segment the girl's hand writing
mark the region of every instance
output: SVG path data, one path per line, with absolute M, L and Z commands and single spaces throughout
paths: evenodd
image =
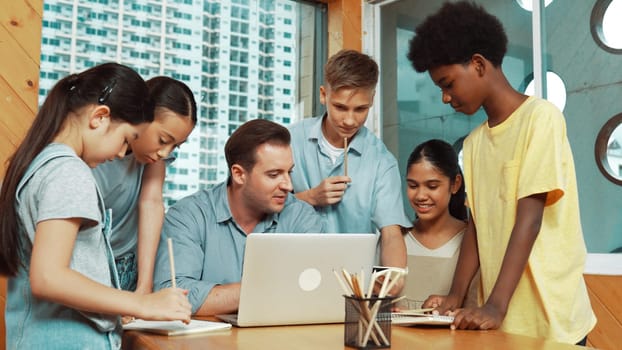
M 146 295 L 152 292 L 153 291 L 149 288 L 141 288 L 140 284 L 133 293 L 144 295 Z M 121 320 L 123 325 L 134 321 L 135 318 L 132 316 L 122 316 Z
M 145 295 L 142 299 L 142 307 L 141 305 L 142 315 L 136 315 L 140 318 L 147 320 L 180 320 L 187 324 L 190 322 L 191 314 L 191 306 L 187 298 L 188 290 L 184 290 L 179 288 L 166 288 L 150 294 Z

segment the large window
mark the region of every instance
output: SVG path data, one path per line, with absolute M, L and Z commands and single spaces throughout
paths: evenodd
M 192 90 L 198 103 L 199 121 L 187 143 L 182 146 L 177 159 L 168 169 L 165 188 L 165 203 L 170 205 L 182 197 L 226 179 L 228 172 L 224 158 L 223 147 L 229 135 L 240 125 L 250 119 L 263 118 L 287 125 L 302 118 L 315 115 L 318 103 L 315 92 L 319 83 L 314 72 L 324 64 L 326 36 L 325 5 L 287 0 L 194 0 L 159 2 L 140 0 L 89 1 L 44 0 L 40 87 L 40 103 L 58 78 L 103 62 L 115 61 L 132 67 L 146 79 L 160 75 L 168 76 L 184 81 Z M 74 12 L 79 15 L 74 23 Z

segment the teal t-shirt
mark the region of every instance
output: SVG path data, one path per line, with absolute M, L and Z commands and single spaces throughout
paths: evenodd
M 138 162 L 134 156 L 130 154 L 122 158 L 100 164 L 92 171 L 104 200 L 105 206 L 112 210 L 112 226 L 111 245 L 116 259 L 130 253 L 136 253 L 138 241 L 138 204 L 145 165 Z M 174 161 L 173 156 L 165 159 L 167 165 Z

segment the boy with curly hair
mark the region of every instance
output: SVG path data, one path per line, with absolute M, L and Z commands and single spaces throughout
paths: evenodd
M 494 329 L 569 343 L 585 344 L 587 335 L 596 323 L 583 277 L 586 250 L 581 227 L 574 164 L 562 113 L 548 101 L 519 93 L 510 85 L 501 68 L 507 45 L 507 38 L 501 22 L 478 5 L 464 1 L 445 4 L 416 28 L 416 34 L 410 42 L 408 57 L 417 72 L 428 72 L 434 83 L 441 88 L 443 103 L 448 103 L 457 111 L 472 116 L 481 106 L 487 114 L 487 121 L 474 129 L 464 141 L 463 152 L 465 184 L 471 216 L 450 292 L 447 296 L 430 296 L 424 306 L 435 306 L 439 313 L 455 313 L 454 327 L 462 329 Z M 461 309 L 470 281 L 479 267 L 481 271 L 483 299 L 479 307 Z

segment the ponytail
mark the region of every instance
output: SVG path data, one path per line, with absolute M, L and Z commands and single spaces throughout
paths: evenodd
M 72 74 L 58 81 L 48 94 L 25 137 L 14 153 L 8 160 L 8 166 L 0 191 L 0 275 L 15 276 L 22 264 L 23 258 L 19 255 L 24 253 L 28 241 L 22 233 L 23 228 L 18 215 L 15 203 L 17 187 L 32 161 L 56 136 L 65 122 L 69 114 L 91 104 L 105 104 L 110 108 L 111 118 L 136 125 L 145 122 L 153 122 L 153 104 L 150 100 L 147 87 L 143 79 L 134 71 L 128 67 L 113 62 L 96 66 L 78 74 Z

